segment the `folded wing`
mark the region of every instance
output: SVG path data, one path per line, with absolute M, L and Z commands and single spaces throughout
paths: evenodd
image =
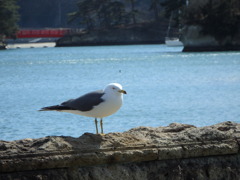
M 51 106 L 45 107 L 44 107 L 39 111 L 58 111 L 71 110 L 88 111 L 92 110 L 94 106 L 98 105 L 104 101 L 102 98 L 102 97 L 104 94 L 105 93 L 101 90 L 97 91 L 96 91 L 88 93 L 80 97 L 75 99 L 71 99 L 62 103 L 63 104 Z

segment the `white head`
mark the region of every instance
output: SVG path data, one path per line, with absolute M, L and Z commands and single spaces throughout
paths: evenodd
M 108 84 L 104 89 L 104 92 L 107 93 L 115 94 L 121 96 L 119 95 L 126 94 L 127 94 L 125 90 L 123 90 L 121 85 L 117 83 L 112 83 Z

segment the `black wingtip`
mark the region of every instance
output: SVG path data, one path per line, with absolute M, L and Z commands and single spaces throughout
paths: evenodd
M 66 106 L 59 105 L 55 105 L 55 106 L 44 107 L 37 111 L 56 111 L 69 110 L 73 110 L 73 109 Z
M 50 110 L 45 107 L 38 110 L 39 111 L 48 111 Z
M 58 106 L 50 106 L 48 107 L 44 107 L 37 111 L 50 111 L 57 110 Z

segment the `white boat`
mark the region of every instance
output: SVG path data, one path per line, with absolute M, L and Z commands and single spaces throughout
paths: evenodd
M 171 27 L 173 15 L 171 12 L 171 14 L 168 26 L 167 33 L 165 39 L 165 44 L 168 46 L 183 46 L 183 43 L 179 40 L 178 36 L 177 38 L 175 33 L 175 35 L 170 35 L 170 32 L 172 28 Z M 177 31 L 179 31 L 178 29 Z
M 171 37 L 166 37 L 165 40 L 165 44 L 168 46 L 183 46 L 183 43 L 178 39 L 180 38 L 175 37 L 171 38 L 173 37 L 169 38 Z

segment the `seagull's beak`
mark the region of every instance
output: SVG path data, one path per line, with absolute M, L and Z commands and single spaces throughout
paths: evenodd
M 128 93 L 124 90 L 119 90 L 118 92 L 121 93 L 126 94 Z

